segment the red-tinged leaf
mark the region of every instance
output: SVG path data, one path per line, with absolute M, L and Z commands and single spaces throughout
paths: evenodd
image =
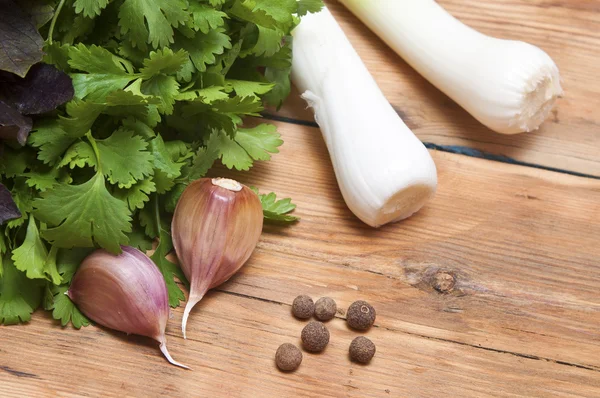
M 25 78 L 21 78 L 13 74 L 5 72 L 0 72 L 0 92 L 8 101 L 12 102 L 18 111 L 24 115 L 42 114 L 53 110 L 57 107 L 67 102 L 73 98 L 74 90 L 70 77 L 52 65 L 44 64 L 40 63 L 32 66 Z
M 14 107 L 0 99 L 0 140 L 15 141 L 21 145 L 25 145 L 28 135 L 32 128 L 32 121 L 30 118 L 22 116 Z
M 0 0 L 0 69 L 24 77 L 32 65 L 41 61 L 43 56 L 42 49 L 44 42 L 37 30 L 36 26 L 29 15 L 21 10 L 19 6 L 10 0 Z
M 10 192 L 4 185 L 0 184 L 0 225 L 9 220 L 19 218 L 22 216 L 12 198 Z

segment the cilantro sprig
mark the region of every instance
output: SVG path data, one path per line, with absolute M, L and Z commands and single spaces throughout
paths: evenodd
M 266 103 L 279 107 L 290 91 L 291 31 L 307 12 L 317 12 L 323 5 L 319 0 L 42 0 L 45 16 L 27 13 L 37 2 L 33 0 L 10 14 L 10 26 L 21 24 L 28 33 L 38 27 L 41 48 L 31 48 L 31 62 L 38 62 L 43 52 L 43 62 L 69 75 L 75 98 L 54 111 L 33 117 L 33 126 L 25 145 L 4 146 L 0 155 L 0 193 L 10 199 L 0 230 L 0 325 L 27 321 L 41 304 L 64 326 L 70 323 L 77 328 L 90 324 L 65 294 L 81 259 L 98 246 L 116 254 L 125 243 L 148 251 L 155 243 L 153 259 L 166 279 L 171 306 L 176 306 L 185 298 L 176 280 L 187 283 L 181 269 L 166 258 L 173 248 L 169 232 L 171 215 L 183 190 L 191 181 L 205 176 L 216 162 L 234 170 L 247 171 L 258 161 L 268 161 L 283 143 L 276 127 L 267 123 L 245 125 L 246 117 L 259 117 Z M 278 200 L 274 193 L 260 194 L 266 220 L 288 223 L 298 219 L 289 213 L 296 208 L 289 198 Z M 23 75 L 30 65 L 22 64 L 17 72 Z M 4 1 L 16 10 L 18 2 Z

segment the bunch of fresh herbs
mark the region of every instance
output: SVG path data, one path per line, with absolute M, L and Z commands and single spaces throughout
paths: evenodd
M 205 175 L 217 160 L 230 169 L 249 170 L 255 161 L 268 160 L 283 142 L 273 125 L 263 123 L 244 128 L 243 117 L 259 116 L 265 102 L 278 107 L 290 92 L 291 31 L 307 12 L 317 12 L 322 6 L 321 0 L 20 0 L 0 0 L 0 185 L 0 325 L 29 321 L 32 312 L 41 305 L 65 326 L 70 321 L 76 328 L 89 323 L 64 294 L 81 260 L 96 247 L 118 254 L 121 245 L 131 245 L 146 251 L 159 241 L 153 259 L 165 277 L 172 307 L 185 298 L 174 278 L 186 281 L 179 268 L 164 257 L 173 250 L 169 233 L 171 214 L 186 184 Z M 277 201 L 274 194 L 261 195 L 265 218 L 283 222 L 296 220 L 288 213 L 296 207 L 287 199 Z

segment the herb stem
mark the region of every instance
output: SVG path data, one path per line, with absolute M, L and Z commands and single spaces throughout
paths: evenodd
M 56 9 L 52 19 L 48 34 L 48 36 L 47 40 L 50 45 L 53 43 L 53 38 L 52 40 L 53 33 L 57 19 L 65 2 L 65 0 L 60 0 L 60 1 Z
M 100 156 L 99 150 L 97 146 L 97 144 L 90 131 L 86 132 L 86 136 L 92 147 L 96 158 L 97 164 L 98 172 L 102 173 Z
M 160 234 L 162 226 L 161 227 L 161 222 L 159 204 L 158 195 L 154 195 L 154 209 L 156 221 L 157 228 L 156 232 L 159 239 L 160 241 Z M 161 243 L 163 242 L 159 242 L 159 244 Z

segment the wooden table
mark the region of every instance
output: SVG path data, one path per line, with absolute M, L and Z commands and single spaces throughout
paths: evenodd
M 340 195 L 321 135 L 300 101 L 292 97 L 278 115 L 268 113 L 282 133 L 286 143 L 275 159 L 235 178 L 295 199 L 302 222 L 290 227 L 267 226 L 255 255 L 235 278 L 207 296 L 192 314 L 186 342 L 180 335 L 181 308 L 175 310 L 167 328 L 170 351 L 176 359 L 195 368 L 190 372 L 168 365 L 152 341 L 92 327 L 81 330 L 62 329 L 43 312 L 37 312 L 29 325 L 0 328 L 0 396 L 31 397 L 54 396 L 237 396 L 242 397 L 341 396 L 364 397 L 600 396 L 600 2 L 596 0 L 439 0 L 454 15 L 483 32 L 507 38 L 527 40 L 545 49 L 559 63 L 566 93 L 550 119 L 537 133 L 504 137 L 486 129 L 418 75 L 342 7 L 330 1 L 331 8 L 392 104 L 416 134 L 430 146 L 439 172 L 439 190 L 435 199 L 417 215 L 402 223 L 374 230 L 361 223 L 347 210 Z M 315 297 L 332 296 L 343 309 L 356 299 L 366 299 L 377 308 L 377 325 L 365 334 L 377 344 L 377 354 L 369 366 L 354 365 L 347 357 L 348 344 L 357 334 L 346 327 L 342 314 L 328 324 L 332 341 L 322 355 L 305 354 L 301 368 L 293 374 L 282 374 L 274 366 L 274 352 L 282 342 L 298 343 L 303 323 L 290 316 L 290 302 L 301 292 Z

